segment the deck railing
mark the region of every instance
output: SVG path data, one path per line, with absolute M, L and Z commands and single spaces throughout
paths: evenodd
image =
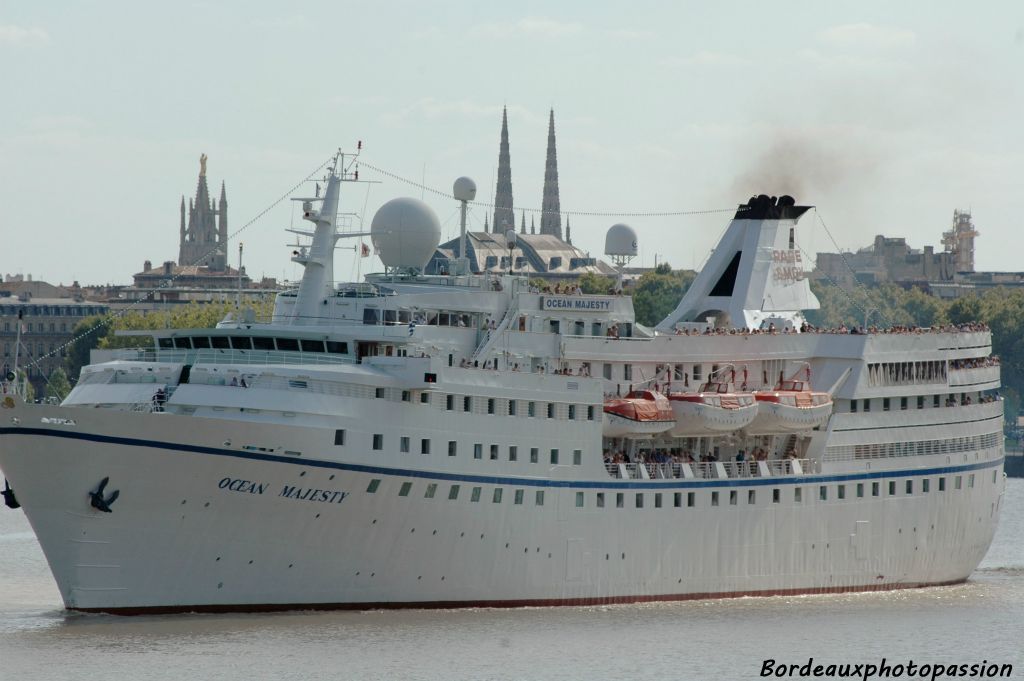
M 650 462 L 628 463 L 605 463 L 606 469 L 611 477 L 618 479 L 736 479 L 807 475 L 815 472 L 814 462 L 809 459 L 783 459 L 766 461 L 736 461 L 685 463 L 656 463 Z

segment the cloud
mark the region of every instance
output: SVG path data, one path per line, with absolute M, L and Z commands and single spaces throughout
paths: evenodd
M 49 34 L 43 29 L 36 27 L 27 28 L 15 25 L 0 25 L 0 45 L 27 46 L 34 46 L 46 44 L 50 41 Z
M 818 41 L 824 44 L 836 47 L 875 50 L 899 48 L 906 48 L 914 46 L 917 40 L 916 34 L 912 31 L 895 27 L 881 26 L 865 23 L 857 23 L 836 26 L 828 28 L 820 32 L 817 36 Z

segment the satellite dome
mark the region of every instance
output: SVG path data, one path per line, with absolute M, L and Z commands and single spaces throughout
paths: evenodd
M 636 256 L 638 252 L 638 240 L 637 235 L 633 228 L 626 224 L 622 223 L 617 223 L 608 229 L 606 236 L 605 254 L 611 256 Z
M 374 215 L 371 225 L 371 239 L 383 264 L 388 268 L 413 269 L 422 269 L 434 254 L 440 242 L 441 230 L 438 218 L 433 209 L 423 202 L 415 198 L 403 197 L 390 200 L 380 207 Z
M 471 178 L 463 176 L 455 180 L 453 187 L 453 195 L 456 200 L 463 201 L 473 201 L 476 197 L 477 188 L 475 183 Z

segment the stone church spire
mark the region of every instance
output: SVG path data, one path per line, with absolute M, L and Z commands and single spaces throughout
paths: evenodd
M 542 203 L 541 234 L 549 234 L 561 239 L 562 235 L 558 181 L 557 162 L 553 108 L 550 113 Z
M 522 213 L 521 223 L 520 230 L 520 234 L 526 234 L 526 229 L 525 210 L 523 210 Z
M 220 211 L 209 195 L 206 173 L 207 156 L 203 154 L 200 158 L 200 169 L 195 198 L 189 200 L 187 227 L 180 230 L 180 243 L 178 264 L 183 266 L 194 265 L 205 265 L 215 271 L 223 271 L 226 267 L 227 220 L 226 211 L 227 207 L 225 190 L 222 184 Z M 220 219 L 219 229 L 217 222 L 218 215 Z
M 504 234 L 506 230 L 515 228 L 511 174 L 507 116 L 507 107 L 503 107 L 502 123 L 496 189 L 494 204 L 494 215 L 492 227 L 494 233 Z

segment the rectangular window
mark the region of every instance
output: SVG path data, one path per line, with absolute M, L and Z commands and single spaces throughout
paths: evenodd
M 448 497 L 449 500 L 455 500 L 459 497 L 460 485 L 454 484 L 450 486 Z
M 823 485 L 819 487 L 819 499 L 822 501 L 827 501 L 828 496 L 827 493 L 827 486 Z
M 495 402 L 494 398 L 488 398 L 487 403 L 487 414 L 495 414 Z
M 940 396 L 938 395 L 933 395 L 933 407 L 937 409 L 940 405 Z
M 516 489 L 514 495 L 514 505 L 522 505 L 524 496 L 524 489 Z
M 434 483 L 428 483 L 425 494 L 425 498 L 431 499 L 435 497 L 436 492 L 438 484 Z
M 930 489 L 930 480 L 926 478 L 922 480 L 922 492 L 925 493 L 929 493 Z
M 472 400 L 471 396 L 464 396 L 463 401 L 463 412 L 472 412 Z
M 457 456 L 457 441 L 448 441 L 448 456 Z
M 372 450 L 383 450 L 383 434 L 374 434 L 372 440 Z
M 431 442 L 430 439 L 423 438 L 425 439 L 421 439 L 421 454 L 430 454 L 430 446 Z
M 399 496 L 403 497 L 408 496 L 412 486 L 412 482 L 403 482 L 400 489 Z
M 367 493 L 375 493 L 379 487 L 381 480 L 379 479 L 372 479 L 369 484 L 367 488 Z
M 956 475 L 954 489 L 958 490 L 962 489 L 962 476 L 957 476 Z
M 905 488 L 906 494 L 911 495 L 909 494 L 913 494 L 913 481 L 911 480 L 906 480 Z
M 609 363 L 604 363 L 602 371 L 603 371 L 603 376 L 605 380 L 612 381 L 612 365 Z
M 531 400 L 528 404 L 528 417 L 535 417 L 536 413 L 536 403 Z
M 850 400 L 850 412 L 853 413 L 857 413 L 858 411 L 858 404 L 857 400 Z
M 973 473 L 969 475 L 968 480 L 968 487 L 972 489 L 975 485 L 975 474 Z
M 604 508 L 605 504 L 605 493 L 601 492 L 596 493 L 596 507 L 600 508 Z
M 695 507 L 695 492 L 687 492 L 687 507 Z
M 888 495 L 893 497 L 896 493 L 896 485 L 895 481 L 889 481 L 888 486 Z
M 692 370 L 692 375 L 694 382 L 698 382 L 702 380 L 703 368 L 703 364 L 694 364 Z
M 864 497 L 864 484 L 862 483 L 857 483 L 856 488 L 856 495 L 859 499 Z
M 682 493 L 676 491 L 673 496 L 673 506 L 676 508 L 682 508 Z
M 430 393 L 426 392 L 422 392 L 420 395 L 420 402 L 423 404 L 429 404 L 430 402 Z
M 345 429 L 339 429 L 335 431 L 335 435 L 334 444 L 338 446 L 343 446 L 345 443 Z
M 538 463 L 539 457 L 539 448 L 530 448 L 530 463 Z
M 403 390 L 401 394 L 401 400 L 404 402 L 411 402 L 411 391 L 407 390 Z
M 554 403 L 547 403 L 547 419 L 555 419 L 555 407 Z
M 837 485 L 837 499 L 841 500 L 845 499 L 845 485 Z
M 500 503 L 502 499 L 503 492 L 503 488 L 495 488 L 493 494 L 492 503 Z
M 639 509 L 644 507 L 644 493 L 635 493 L 635 507 Z
M 474 446 L 473 455 L 474 459 L 482 459 L 482 444 L 476 443 Z
M 550 463 L 553 465 L 557 465 L 558 463 L 559 454 L 558 449 L 550 449 Z
M 584 506 L 584 492 L 576 492 L 576 507 L 580 508 Z
M 593 405 L 588 405 L 587 410 L 587 420 L 592 421 L 595 419 L 595 409 Z
M 730 490 L 729 495 L 729 505 L 737 505 L 738 501 L 738 492 L 735 490 Z
M 491 444 L 489 452 L 491 460 L 498 460 L 499 456 L 499 446 L 496 444 Z
M 946 478 L 941 476 L 938 480 L 938 491 L 942 492 L 946 490 Z
M 544 490 L 537 490 L 535 494 L 535 506 L 544 506 Z
M 516 416 L 517 412 L 517 404 L 515 400 L 508 400 L 508 414 L 511 416 Z
M 655 508 L 661 508 L 663 500 L 662 493 L 655 493 L 654 498 L 654 504 Z
M 581 465 L 582 458 L 582 454 L 581 450 L 573 450 L 573 465 Z
M 870 412 L 871 403 L 871 399 L 864 399 L 862 405 L 863 403 L 863 411 L 866 412 Z
M 384 399 L 386 396 L 386 388 L 376 387 L 375 390 L 375 399 Z
M 711 494 L 711 506 L 719 506 L 719 492 L 713 491 Z
M 568 407 L 568 420 L 576 420 L 576 405 L 570 404 Z
M 900 406 L 901 410 L 907 410 L 909 405 L 908 404 L 908 398 L 906 397 L 901 397 L 900 400 Z
M 773 488 L 773 493 L 772 502 L 776 504 L 781 502 L 781 490 L 778 488 Z
M 450 411 L 454 411 L 454 395 L 448 394 L 446 397 L 446 410 Z
M 802 503 L 802 487 L 794 487 L 794 503 Z
M 882 404 L 883 411 L 889 411 L 890 409 L 890 398 L 883 398 L 883 406 Z
M 924 396 L 918 396 L 917 399 L 917 408 L 919 409 L 923 409 L 924 407 Z
M 509 461 L 516 462 L 518 457 L 517 454 L 517 446 L 509 446 Z
M 616 508 L 624 508 L 624 493 L 616 493 Z
M 410 438 L 406 436 L 400 437 L 400 453 L 410 453 Z
M 756 490 L 748 490 L 748 499 L 747 503 L 753 505 L 751 504 L 756 504 Z
M 473 487 L 471 491 L 471 502 L 479 502 L 481 494 L 481 487 Z
M 880 483 L 876 482 L 872 482 L 872 497 L 876 497 L 880 495 Z
M 633 368 L 631 364 L 623 364 L 623 376 L 624 380 L 628 381 L 632 380 L 633 376 Z

